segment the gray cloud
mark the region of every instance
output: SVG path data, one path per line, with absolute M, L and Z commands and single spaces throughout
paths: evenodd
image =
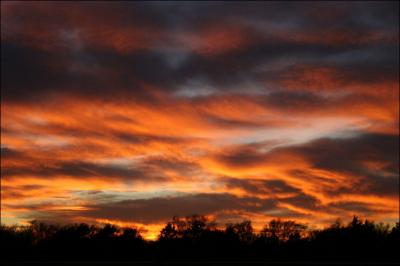
M 248 179 L 224 178 L 223 181 L 225 185 L 229 188 L 241 188 L 252 194 L 268 194 L 273 195 L 276 193 L 300 193 L 301 190 L 291 186 L 282 180 L 270 180 Z
M 343 174 L 352 178 L 355 185 L 351 188 L 345 188 L 339 185 L 334 190 L 326 189 L 326 193 L 330 194 L 353 193 L 384 195 L 399 196 L 399 172 L 398 168 L 399 162 L 399 140 L 397 136 L 393 135 L 362 133 L 350 138 L 325 138 L 319 139 L 300 145 L 276 148 L 269 152 L 264 152 L 246 145 L 235 150 L 217 156 L 215 159 L 229 166 L 238 167 L 247 167 L 265 164 L 271 161 L 275 155 L 288 153 L 303 158 L 311 163 L 313 168 L 326 170 Z M 289 174 L 304 179 L 304 178 L 318 182 L 329 182 L 324 178 L 306 173 L 300 169 L 296 170 L 292 170 Z M 369 169 L 367 163 L 377 163 L 383 165 L 381 169 Z M 255 187 L 248 184 L 244 183 L 240 185 L 247 189 L 257 191 Z M 241 181 L 233 181 L 230 185 L 238 185 Z
M 71 216 L 76 216 L 101 219 L 111 219 L 143 223 L 147 224 L 152 223 L 165 222 L 175 215 L 180 216 L 185 216 L 195 214 L 218 214 L 227 211 L 252 212 L 261 213 L 277 209 L 275 201 L 267 199 L 261 199 L 254 197 L 239 197 L 229 194 L 209 194 L 203 193 L 201 194 L 189 194 L 171 197 L 158 197 L 146 199 L 127 200 L 87 205 L 88 210 L 65 212 L 47 212 L 46 216 L 53 216 L 57 219 L 70 219 Z M 41 206 L 37 206 L 35 209 L 40 210 Z
M 398 14 L 395 3 L 386 2 L 377 4 L 345 3 L 310 4 L 278 3 L 211 3 L 201 4 L 191 3 L 64 3 L 60 5 L 49 3 L 28 4 L 22 3 L 7 7 L 2 18 L 2 64 L 2 100 L 11 101 L 29 100 L 42 101 L 58 95 L 66 95 L 109 98 L 113 90 L 112 97 L 135 98 L 155 104 L 157 102 L 142 84 L 150 84 L 161 90 L 174 91 L 194 80 L 207 84 L 217 91 L 228 92 L 252 84 L 260 86 L 275 84 L 287 69 L 267 71 L 261 69 L 283 61 L 291 62 L 286 66 L 310 64 L 318 67 L 322 65 L 338 68 L 344 75 L 342 82 L 352 81 L 375 82 L 387 79 L 398 80 L 398 42 L 396 38 L 398 30 Z M 204 30 L 228 26 L 235 28 L 244 28 L 244 38 L 248 44 L 228 52 L 209 56 L 199 54 L 176 42 L 179 34 L 200 36 Z M 154 38 L 140 37 L 149 47 L 122 54 L 102 44 L 101 38 L 107 38 L 105 25 L 109 25 L 118 30 L 135 29 L 139 26 L 161 34 Z M 355 41 L 334 44 L 313 42 L 300 42 L 290 38 L 291 33 L 318 35 L 327 31 L 336 34 L 346 34 Z M 361 43 L 358 38 L 369 39 L 382 32 L 394 41 L 381 40 L 376 43 Z M 76 18 L 65 10 L 72 10 L 87 17 L 80 24 L 75 22 Z M 185 53 L 180 63 L 173 66 L 169 63 L 171 56 L 176 57 L 177 53 Z M 53 49 L 40 49 L 30 44 L 40 42 L 49 44 Z M 72 36 L 77 32 L 83 32 L 87 38 L 95 38 L 91 41 Z M 276 38 L 275 33 L 288 33 L 288 39 Z M 182 10 L 180 17 L 175 15 L 178 10 Z M 293 95 L 293 100 L 298 99 L 299 95 Z M 32 25 L 26 30 L 24 25 Z

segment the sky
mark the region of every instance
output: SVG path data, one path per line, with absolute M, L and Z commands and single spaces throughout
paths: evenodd
M 1 222 L 7 224 L 24 224 L 34 219 L 59 223 L 81 222 L 139 226 L 148 239 L 155 239 L 160 229 L 172 216 L 205 215 L 222 225 L 247 219 L 258 229 L 274 218 L 293 219 L 315 228 L 329 225 L 338 218 L 346 221 L 354 215 L 392 224 L 399 218 L 399 2 L 63 2 L 23 2 L 1 1 Z

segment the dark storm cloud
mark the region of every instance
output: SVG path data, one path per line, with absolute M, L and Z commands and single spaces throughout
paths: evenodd
M 393 175 L 398 174 L 398 168 L 396 166 L 399 161 L 399 156 L 398 152 L 399 148 L 399 138 L 395 135 L 373 134 L 362 134 L 352 138 L 337 139 L 331 138 L 327 138 L 316 140 L 304 145 L 293 148 L 292 151 L 298 153 L 311 160 L 311 161 L 315 167 L 328 170 L 357 172 L 362 170 L 364 168 L 361 164 L 368 161 L 377 162 L 384 162 L 386 165 L 383 171 L 387 171 Z
M 82 53 L 83 57 L 75 57 L 71 54 L 56 54 L 24 47 L 12 44 L 4 44 L 2 48 L 2 86 L 2 98 L 6 100 L 16 100 L 20 99 L 41 101 L 45 101 L 54 96 L 80 96 L 109 98 L 111 90 L 118 96 L 128 96 L 137 98 L 144 101 L 149 100 L 155 102 L 154 98 L 144 89 L 143 84 L 150 83 L 156 85 L 169 84 L 170 73 L 165 73 L 168 69 L 160 55 L 146 53 L 128 56 L 122 56 L 113 52 L 107 53 Z M 154 72 L 158 67 L 159 71 Z
M 178 2 L 169 2 L 164 4 L 152 3 L 147 6 L 158 10 L 165 14 L 169 11 L 174 10 L 181 16 L 169 16 L 170 21 L 179 26 L 184 26 L 194 27 L 207 21 L 212 20 L 247 18 L 252 18 L 257 21 L 268 21 L 272 23 L 288 25 L 295 27 L 316 27 L 316 28 L 328 26 L 333 27 L 352 27 L 361 28 L 365 27 L 386 28 L 396 22 L 398 2 L 385 2 L 384 4 L 375 2 L 362 3 L 352 2 L 347 2 L 338 4 L 337 2 L 237 2 L 228 5 L 222 2 L 207 3 L 189 2 L 182 3 Z M 337 22 L 332 25 L 332 21 Z
M 231 152 L 226 153 L 218 155 L 216 159 L 220 162 L 229 166 L 237 167 L 244 166 L 253 166 L 265 162 L 268 158 L 268 154 L 261 152 L 252 145 L 244 145 Z
M 1 176 L 5 179 L 10 179 L 21 176 L 32 176 L 42 178 L 47 178 L 64 176 L 80 179 L 97 177 L 117 179 L 123 182 L 139 181 L 146 182 L 161 182 L 171 180 L 165 174 L 165 172 L 173 172 L 178 174 L 182 177 L 189 178 L 199 171 L 200 167 L 194 162 L 187 161 L 177 158 L 158 156 L 150 156 L 135 162 L 128 162 L 121 163 L 110 161 L 110 163 L 96 162 L 58 160 L 47 154 L 38 154 L 42 156 L 35 157 L 23 152 L 8 148 L 1 148 L 3 164 L 1 170 Z M 46 160 L 40 157 L 46 155 Z
M 338 186 L 331 190 L 327 188 L 325 192 L 329 194 L 354 193 L 384 195 L 394 196 L 399 194 L 399 171 L 398 167 L 399 163 L 399 141 L 398 136 L 381 134 L 361 134 L 348 138 L 324 138 L 315 140 L 305 144 L 285 147 L 280 148 L 276 148 L 269 152 L 263 152 L 257 149 L 252 149 L 248 146 L 244 146 L 229 153 L 220 154 L 217 158 L 218 161 L 229 166 L 234 167 L 254 166 L 268 164 L 277 156 L 284 154 L 289 154 L 307 160 L 316 169 L 321 169 L 333 172 L 341 173 L 351 179 L 354 184 L 352 188 Z M 289 174 L 303 179 L 304 178 L 326 182 L 325 178 L 315 176 L 296 170 L 291 170 Z M 378 169 L 371 168 L 370 164 L 380 165 Z M 244 188 L 250 189 L 251 185 L 241 184 Z
M 359 194 L 365 194 L 365 193 L 377 195 L 387 196 L 398 197 L 399 193 L 399 181 L 398 174 L 392 174 L 389 176 L 384 176 L 386 175 L 381 173 L 377 174 L 372 174 L 367 171 L 361 171 L 355 174 L 360 174 L 361 176 L 354 180 L 353 179 L 354 184 L 352 188 L 339 186 L 331 189 L 326 188 L 322 189 L 329 195 L 352 194 L 356 193 Z
M 293 196 L 285 198 L 279 199 L 279 202 L 286 203 L 290 204 L 290 205 L 309 210 L 317 211 L 317 210 L 321 211 L 323 207 L 320 203 L 320 202 L 317 198 L 310 195 L 304 193 L 300 193 L 300 194 Z
M 46 189 L 46 186 L 31 184 L 33 185 L 24 185 L 16 187 L 6 185 L 2 185 L 1 188 L 1 195 L 2 199 L 22 199 L 26 198 L 29 193 L 40 191 L 42 189 Z
M 51 211 L 41 213 L 60 220 L 78 216 L 83 217 L 89 217 L 99 219 L 106 219 L 144 223 L 154 223 L 163 222 L 174 216 L 184 216 L 194 214 L 217 214 L 225 211 L 254 212 L 258 213 L 270 211 L 276 209 L 276 201 L 268 199 L 261 199 L 254 197 L 239 197 L 229 194 L 218 194 L 203 193 L 199 194 L 186 194 L 177 196 L 165 197 L 158 197 L 147 199 L 124 200 L 120 201 L 102 202 L 101 197 L 108 195 L 99 195 L 97 198 L 98 202 L 94 204 L 85 205 L 86 210 L 65 212 Z M 33 210 L 39 211 L 44 210 L 49 206 L 49 202 L 39 204 L 23 205 L 13 204 L 6 207 L 19 208 L 24 208 L 28 207 Z M 37 214 L 29 218 L 37 218 Z
M 354 212 L 363 213 L 366 215 L 372 214 L 373 213 L 379 211 L 371 207 L 370 204 L 354 201 L 347 201 L 343 202 L 337 202 L 329 204 L 327 207 L 332 209 L 335 210 L 342 210 Z
M 150 142 L 174 143 L 185 142 L 185 138 L 172 137 L 164 136 L 160 136 L 148 134 L 138 134 L 140 133 L 135 134 L 122 132 L 118 132 L 113 135 L 119 140 L 127 143 L 140 144 L 144 144 Z
M 124 200 L 120 201 L 114 199 L 110 202 L 105 201 L 113 199 L 112 195 L 102 195 L 101 193 L 96 196 L 96 203 L 85 205 L 83 210 L 49 210 L 49 207 L 56 207 L 58 205 L 44 202 L 37 204 L 11 204 L 6 206 L 9 208 L 28 208 L 34 211 L 23 218 L 30 219 L 50 220 L 63 223 L 74 221 L 74 217 L 114 220 L 128 222 L 134 222 L 146 224 L 165 222 L 174 216 L 203 215 L 214 215 L 221 221 L 228 221 L 237 220 L 240 216 L 240 212 L 244 215 L 249 212 L 259 214 L 265 214 L 272 211 L 276 217 L 304 217 L 305 214 L 280 207 L 278 212 L 276 212 L 277 208 L 276 201 L 269 199 L 262 199 L 255 197 L 238 197 L 227 193 L 221 194 L 206 193 L 194 194 L 182 194 L 177 196 L 163 197 L 158 197 L 147 199 Z M 232 216 L 232 212 L 237 213 Z
M 250 193 L 255 194 L 267 194 L 290 193 L 300 193 L 301 190 L 289 185 L 285 181 L 281 180 L 268 180 L 246 179 L 224 178 L 224 182 L 228 188 L 240 188 L 245 190 Z
M 2 153 L 0 154 L 2 158 L 6 157 L 9 158 L 18 158 L 21 154 L 21 153 L 17 151 L 14 149 L 13 149 L 6 147 L 1 147 L 0 152 Z
M 43 165 L 38 163 L 33 168 L 31 165 L 25 166 L 9 166 L 1 168 L 1 174 L 4 178 L 8 177 L 23 176 L 29 175 L 30 176 L 42 177 L 65 176 L 81 178 L 88 177 L 96 177 L 119 178 L 129 180 L 136 180 L 144 178 L 152 178 L 153 180 L 162 179 L 161 177 L 155 177 L 153 178 L 144 172 L 134 168 L 129 168 L 112 165 L 97 164 L 79 161 L 68 161 L 62 162 L 62 161 L 52 165 Z
M 275 84 L 282 78 L 285 78 L 285 74 L 290 70 L 293 65 L 300 64 L 309 64 L 317 68 L 323 64 L 338 69 L 344 76 L 341 82 L 349 82 L 351 77 L 355 75 L 362 80 L 364 76 L 375 82 L 379 81 L 385 78 L 396 79 L 395 73 L 398 68 L 398 61 L 394 55 L 397 53 L 398 46 L 394 44 L 385 46 L 371 47 L 360 49 L 359 47 L 349 46 L 334 47 L 324 44 L 304 44 L 295 42 L 288 40 L 279 40 L 275 43 L 269 43 L 269 40 L 256 40 L 256 42 L 248 47 L 231 53 L 210 57 L 195 54 L 188 56 L 174 73 L 180 82 L 184 84 L 189 80 L 200 79 L 204 82 L 218 88 L 223 88 L 227 90 L 244 89 L 245 84 L 251 82 L 264 84 L 269 82 L 273 86 L 279 86 Z M 349 55 L 359 53 L 359 59 L 351 62 Z M 287 61 L 287 65 L 284 69 L 276 70 L 283 67 L 279 65 L 283 60 Z M 267 69 L 276 66 L 274 70 Z M 365 75 L 369 73 L 374 73 L 374 75 Z M 263 66 L 266 70 L 262 70 Z
M 248 197 L 240 198 L 236 196 L 228 194 L 204 194 L 191 194 L 173 197 L 129 200 L 103 204 L 86 206 L 92 209 L 81 213 L 82 216 L 91 217 L 112 219 L 134 221 L 144 223 L 154 223 L 164 221 L 175 215 L 182 216 L 193 214 L 215 214 L 222 211 L 229 211 L 233 210 L 251 212 L 259 212 L 268 211 L 277 207 L 275 201 L 268 199 L 261 199 L 253 197 Z
M 2 20 L 2 100 L 40 100 L 54 95 L 85 95 L 91 97 L 109 97 L 111 89 L 114 96 L 140 96 L 152 101 L 142 84 L 150 84 L 161 90 L 176 90 L 194 80 L 199 80 L 220 90 L 241 89 L 247 83 L 272 83 L 281 75 L 260 70 L 260 66 L 274 64 L 285 59 L 297 64 L 324 62 L 329 66 L 346 65 L 350 70 L 343 73 L 358 71 L 357 76 L 377 80 L 388 77 L 394 79 L 398 69 L 398 61 L 394 55 L 398 50 L 396 19 L 399 13 L 393 11 L 397 4 L 388 2 L 379 4 L 339 3 L 230 3 L 117 3 L 23 3 L 4 5 Z M 233 23 L 235 29 L 246 29 L 240 32 L 246 44 L 237 44 L 233 50 L 228 50 L 219 54 L 205 55 L 192 50 L 189 43 L 180 43 L 178 36 L 192 34 L 212 46 L 232 42 L 221 37 L 207 41 L 207 34 L 202 35 L 205 30 L 222 27 L 222 34 Z M 318 36 L 325 31 L 348 35 L 355 40 L 339 39 L 339 44 L 331 44 L 318 40 Z M 357 38 L 372 39 L 374 33 L 384 29 L 393 38 L 393 42 L 382 41 L 361 43 L 357 42 Z M 170 58 L 182 57 L 181 63 L 171 66 Z M 108 23 L 116 32 L 114 36 L 109 32 Z M 138 32 L 138 27 L 146 29 L 148 34 Z M 147 35 L 155 32 L 160 33 L 154 38 Z M 291 36 L 293 32 L 299 33 L 301 37 Z M 308 42 L 309 35 L 316 40 Z M 283 32 L 289 36 L 276 36 Z M 348 64 L 352 57 L 357 60 Z M 174 15 L 181 9 L 180 16 Z M 31 25 L 26 30 L 23 25 Z M 78 37 L 76 32 L 83 32 Z M 346 56 L 353 53 L 354 57 Z
M 294 110 L 311 111 L 329 106 L 332 104 L 332 100 L 326 97 L 320 96 L 314 93 L 304 92 L 274 92 L 265 97 L 264 98 L 264 103 L 269 107 L 273 107 L 278 109 L 289 110 Z
M 158 156 L 153 156 L 146 158 L 143 162 L 143 164 L 149 167 L 155 167 L 163 170 L 164 171 L 172 171 L 180 173 L 182 175 L 187 175 L 197 170 L 199 170 L 199 166 L 196 163 L 187 161 L 181 159 L 173 158 Z
M 250 195 L 267 196 L 275 199 L 279 202 L 284 203 L 288 203 L 295 206 L 306 209 L 316 209 L 320 207 L 320 203 L 318 199 L 310 195 L 305 194 L 302 190 L 292 186 L 288 184 L 284 181 L 279 179 L 273 180 L 242 179 L 228 178 L 223 178 L 224 182 L 227 187 L 231 189 L 234 188 L 239 188 L 244 190 Z M 290 196 L 279 197 L 286 194 Z
M 256 128 L 267 127 L 275 124 L 275 121 L 256 122 L 244 120 L 233 119 L 229 119 L 211 115 L 204 115 L 205 120 L 211 124 L 224 128 Z

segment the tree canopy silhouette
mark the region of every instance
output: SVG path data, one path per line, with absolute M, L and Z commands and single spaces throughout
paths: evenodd
M 77 224 L 57 225 L 44 223 L 39 221 L 32 221 L 26 226 L 0 226 L 2 261 L 24 261 L 68 260 L 72 261 L 97 260 L 113 261 L 120 260 L 130 261 L 141 260 L 174 260 L 178 259 L 205 260 L 260 260 L 264 261 L 289 260 L 323 261 L 330 260 L 384 261 L 395 262 L 399 261 L 396 250 L 400 245 L 400 227 L 399 223 L 391 227 L 387 224 L 378 223 L 368 220 L 362 220 L 355 216 L 347 225 L 337 221 L 327 228 L 315 230 L 293 220 L 274 219 L 268 222 L 261 231 L 257 233 L 249 220 L 221 226 L 201 215 L 193 215 L 185 217 L 173 217 L 162 229 L 156 241 L 147 241 L 143 238 L 139 229 L 134 227 L 124 228 L 110 224 L 100 225 Z

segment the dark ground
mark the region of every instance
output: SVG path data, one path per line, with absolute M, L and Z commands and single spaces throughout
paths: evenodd
M 38 265 L 60 265 L 67 266 L 71 265 L 88 266 L 109 266 L 113 265 L 134 266 L 162 265 L 170 265 L 168 266 L 177 265 L 192 265 L 201 266 L 205 265 L 212 266 L 226 266 L 230 265 L 237 266 L 259 266 L 263 265 L 268 266 L 298 265 L 327 265 L 331 266 L 336 265 L 400 265 L 399 263 L 393 262 L 394 263 L 386 262 L 321 262 L 278 262 L 258 262 L 254 261 L 250 262 L 239 262 L 235 261 L 217 262 L 195 262 L 185 261 L 175 262 L 169 261 L 171 262 L 11 262 L 1 263 L 1 265 L 19 266 Z

